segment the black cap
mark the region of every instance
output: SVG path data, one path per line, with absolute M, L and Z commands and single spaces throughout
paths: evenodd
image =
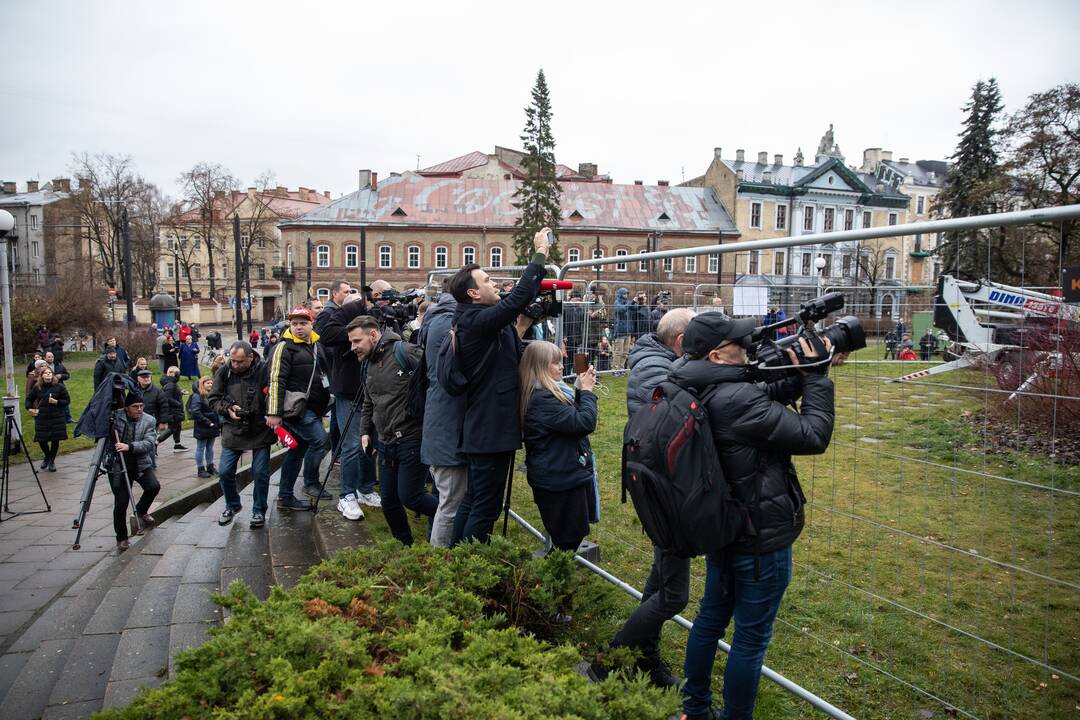
M 140 393 L 130 391 L 125 395 L 124 406 L 127 407 L 139 403 L 145 403 L 142 394 Z
M 152 372 L 147 368 L 143 368 L 136 371 L 136 376 L 152 376 Z
M 697 357 L 703 356 L 726 341 L 739 339 L 751 335 L 757 324 L 757 320 L 753 318 L 734 319 L 723 313 L 712 311 L 696 315 L 688 324 L 684 334 L 683 343 L 684 352 Z

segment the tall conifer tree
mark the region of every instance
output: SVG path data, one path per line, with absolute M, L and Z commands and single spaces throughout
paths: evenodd
M 996 127 L 1003 107 L 996 79 L 976 82 L 970 100 L 963 108 L 966 114 L 956 153 L 950 158 L 955 162 L 936 201 L 951 218 L 989 213 L 995 210 L 993 199 L 999 188 L 1001 177 L 998 153 L 1000 131 Z M 987 274 L 987 251 L 979 231 L 947 233 L 938 251 L 942 255 L 944 272 L 982 277 Z
M 533 240 L 535 233 L 545 226 L 557 231 L 560 218 L 560 187 L 556 178 L 556 166 L 554 152 L 555 143 L 551 127 L 552 114 L 548 87 L 542 68 L 538 73 L 531 95 L 532 103 L 525 108 L 526 124 L 521 138 L 525 155 L 523 162 L 526 177 L 515 193 L 513 205 L 520 213 L 515 222 L 513 242 L 518 264 L 526 264 L 534 251 Z M 548 254 L 549 259 L 557 263 L 561 261 L 561 253 L 554 243 Z

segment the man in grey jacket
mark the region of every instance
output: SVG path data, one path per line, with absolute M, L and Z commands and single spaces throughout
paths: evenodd
M 642 654 L 637 666 L 657 687 L 676 687 L 680 681 L 659 656 L 659 647 L 662 625 L 684 609 L 689 599 L 690 560 L 654 546 L 654 560 L 647 578 L 641 602 L 612 641 L 612 645 L 638 648 Z M 657 386 L 666 379 L 676 362 L 683 354 L 683 336 L 695 312 L 685 307 L 666 312 L 658 324 L 656 333 L 648 333 L 639 338 L 629 353 L 630 373 L 627 388 L 628 416 L 632 416 L 640 409 L 648 405 Z M 599 679 L 607 674 L 606 669 L 594 663 L 590 669 Z
M 137 484 L 143 487 L 143 492 L 135 508 L 143 526 L 153 525 L 154 519 L 147 513 L 160 488 L 153 469 L 156 463 L 156 441 L 155 418 L 145 413 L 142 395 L 136 392 L 129 392 L 126 396 L 123 409 L 114 412 L 113 419 L 116 435 L 111 439 L 112 451 L 108 466 L 109 483 L 114 497 L 113 519 L 118 552 L 122 552 L 129 548 L 128 529 L 126 520 L 130 499 L 130 490 Z
M 431 545 L 448 548 L 455 539 L 453 535 L 454 520 L 467 488 L 467 459 L 459 446 L 466 405 L 466 395 L 450 396 L 437 380 L 437 366 L 439 351 L 452 325 L 457 303 L 449 292 L 443 292 L 428 310 L 418 335 L 417 344 L 423 348 L 427 362 L 429 384 L 426 398 L 421 447 L 421 461 L 429 466 L 437 491 L 439 503 L 433 521 Z

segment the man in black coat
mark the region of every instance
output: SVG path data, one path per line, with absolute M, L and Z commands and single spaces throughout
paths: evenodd
M 756 320 L 751 318 L 736 320 L 714 311 L 696 316 L 687 327 L 682 345 L 690 360 L 672 370 L 668 380 L 700 395 L 715 386 L 706 406 L 723 474 L 735 497 L 747 508 L 755 533 L 740 538 L 721 552 L 707 554 L 705 589 L 687 644 L 683 709 L 686 718 L 712 718 L 711 672 L 717 646 L 733 616 L 738 620 L 725 670 L 724 714 L 730 717 L 752 717 L 763 660 L 772 634 L 774 620 L 792 573 L 792 545 L 803 529 L 805 499 L 790 456 L 824 453 L 829 443 L 835 418 L 833 384 L 826 376 L 828 362 L 811 366 L 819 357 L 804 338 L 799 340 L 807 367 L 793 377 L 760 386 L 754 383 L 747 366 L 747 351 Z M 802 396 L 799 413 L 787 408 Z M 788 350 L 791 365 L 800 364 L 793 351 Z M 826 339 L 825 351 L 832 348 Z
M 152 373 L 149 369 L 142 369 L 135 374 L 138 387 L 138 391 L 142 397 L 144 405 L 144 412 L 157 420 L 157 430 L 162 433 L 166 428 L 168 423 L 174 414 L 162 388 L 153 384 Z
M 522 312 L 537 296 L 545 271 L 545 257 L 550 244 L 550 230 L 544 227 L 534 238 L 535 255 L 510 294 L 501 301 L 495 281 L 475 264 L 466 265 L 453 276 L 448 287 L 458 304 L 455 313 L 458 361 L 469 377 L 461 447 L 468 457 L 468 484 L 465 496 L 455 518 L 454 541 L 468 539 L 487 540 L 497 519 L 509 470 L 521 441 L 518 368 L 522 345 L 515 323 Z

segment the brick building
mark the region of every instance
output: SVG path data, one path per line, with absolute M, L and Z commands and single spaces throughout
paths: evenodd
M 27 181 L 25 191 L 19 193 L 16 182 L 4 181 L 0 198 L 0 207 L 11 213 L 15 220 L 15 228 L 7 235 L 11 254 L 12 280 L 13 286 L 27 285 L 44 286 L 76 268 L 76 264 L 87 262 L 90 254 L 88 242 L 83 239 L 79 214 L 72 197 L 70 179 L 59 178 L 42 185 L 36 180 Z
M 375 174 L 361 170 L 360 189 L 301 216 L 279 223 L 286 255 L 291 254 L 298 289 L 306 289 L 309 265 L 311 294 L 327 297 L 330 283 L 339 277 L 359 282 L 361 242 L 366 244 L 366 281 L 384 278 L 400 290 L 424 286 L 430 271 L 449 271 L 471 261 L 495 268 L 514 264 L 512 237 L 516 212 L 511 203 L 519 183 L 512 164 L 500 158 L 477 153 L 419 171 L 395 174 L 380 182 Z M 595 172 L 595 166 L 585 164 L 576 172 L 563 166 L 568 174 L 584 178 L 560 181 L 562 217 L 558 240 L 565 262 L 595 256 L 627 255 L 653 249 L 663 250 L 730 242 L 739 237 L 734 224 L 712 188 L 613 183 Z M 693 284 L 715 282 L 719 268 L 716 258 L 701 257 L 642 263 L 621 263 L 603 268 L 603 283 L 610 285 L 649 281 L 671 285 L 677 298 L 690 298 Z M 596 276 L 592 270 L 571 273 L 571 278 L 589 280 Z

